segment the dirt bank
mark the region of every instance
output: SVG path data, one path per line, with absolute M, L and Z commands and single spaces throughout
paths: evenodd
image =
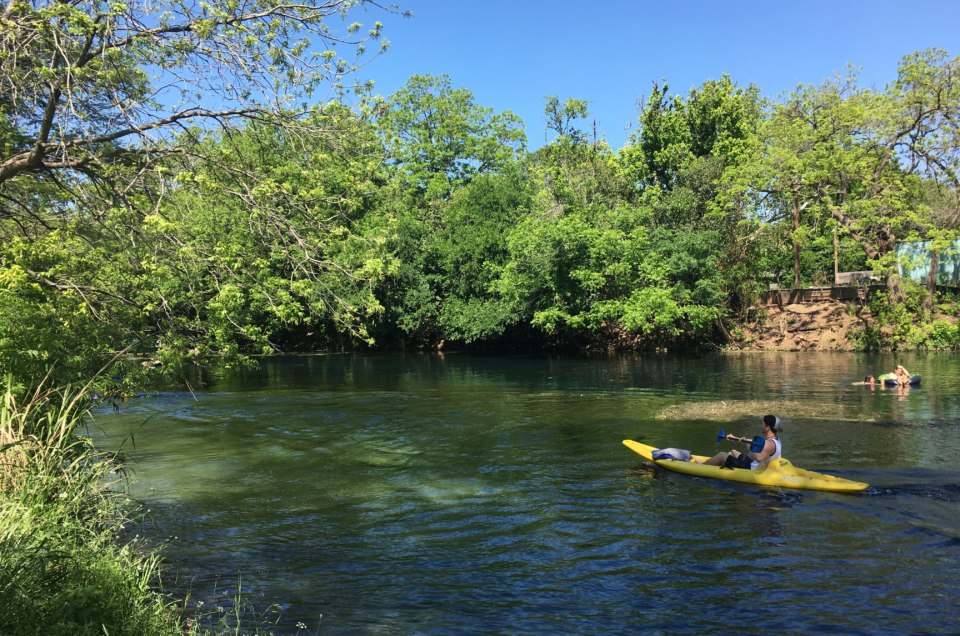
M 739 350 L 820 351 L 852 351 L 855 345 L 848 335 L 854 330 L 861 330 L 874 321 L 873 313 L 861 306 L 837 300 L 825 300 L 800 304 L 768 305 L 758 308 L 756 312 L 756 319 L 742 327 L 740 340 L 730 348 Z

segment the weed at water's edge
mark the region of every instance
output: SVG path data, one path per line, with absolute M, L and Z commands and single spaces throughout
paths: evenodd
M 123 464 L 119 456 L 98 451 L 89 438 L 78 432 L 89 416 L 91 404 L 84 389 L 41 387 L 26 393 L 18 393 L 8 378 L 0 398 L 0 609 L 0 633 L 8 636 L 134 634 L 138 636 L 197 636 L 201 634 L 266 634 L 279 619 L 278 608 L 272 606 L 266 614 L 257 615 L 242 595 L 238 584 L 231 613 L 220 612 L 218 616 L 169 597 L 162 589 L 159 552 L 124 530 L 141 511 L 126 495 L 121 479 Z
M 136 542 L 118 543 L 118 535 L 128 521 L 129 501 L 115 486 L 121 465 L 115 457 L 98 451 L 78 430 L 89 412 L 89 403 L 82 389 L 40 387 L 19 398 L 7 381 L 0 405 L 0 608 L 0 634 L 182 634 L 178 617 L 171 604 L 152 585 L 158 584 L 159 558 Z

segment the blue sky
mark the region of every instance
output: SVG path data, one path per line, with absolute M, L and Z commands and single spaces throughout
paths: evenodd
M 727 72 L 739 86 L 758 85 L 765 96 L 775 98 L 801 84 L 820 84 L 851 64 L 861 69 L 860 86 L 881 89 L 896 77 L 897 64 L 905 54 L 931 47 L 945 48 L 951 56 L 960 55 L 960 0 L 811 0 L 784 2 L 776 0 L 662 0 L 658 2 L 635 0 L 392 0 L 415 15 L 407 19 L 374 11 L 349 16 L 367 24 L 381 20 L 391 49 L 361 70 L 360 77 L 375 80 L 376 92 L 386 96 L 398 89 L 414 74 L 449 75 L 455 86 L 472 90 L 477 104 L 499 111 L 510 110 L 523 119 L 531 149 L 545 143 L 544 100 L 546 95 L 587 100 L 598 129 L 615 150 L 621 147 L 636 124 L 639 102 L 648 95 L 653 82 L 667 81 L 672 92 L 686 95 L 690 89 Z

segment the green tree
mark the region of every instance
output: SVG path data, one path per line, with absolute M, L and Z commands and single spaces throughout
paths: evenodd
M 581 347 L 603 342 L 618 348 L 647 348 L 689 345 L 700 339 L 712 339 L 717 321 L 725 314 L 725 289 L 717 261 L 719 235 L 715 232 L 684 232 L 650 227 L 651 209 L 625 204 L 611 210 L 599 207 L 557 213 L 558 208 L 549 204 L 541 193 L 533 213 L 518 225 L 509 235 L 510 258 L 497 285 L 500 293 L 514 304 L 516 312 L 551 339 Z
M 151 261 L 154 277 L 167 283 L 142 290 L 151 309 L 170 316 L 167 339 L 184 340 L 187 333 L 206 333 L 204 345 L 214 351 L 238 351 L 252 348 L 266 352 L 297 346 L 319 347 L 337 344 L 338 333 L 370 343 L 367 324 L 382 308 L 372 293 L 378 281 L 395 267 L 385 248 L 386 237 L 367 220 L 380 201 L 382 182 L 382 149 L 371 127 L 358 126 L 351 110 L 332 103 L 308 119 L 308 125 L 328 131 L 311 139 L 270 126 L 253 125 L 205 140 L 205 156 L 219 158 L 216 162 L 205 160 L 176 175 L 177 188 L 145 223 L 159 256 Z
M 949 59 L 944 51 L 931 50 L 907 56 L 900 64 L 898 79 L 882 93 L 858 88 L 854 73 L 817 87 L 799 87 L 785 103 L 776 107 L 767 130 L 768 153 L 753 167 L 757 178 L 743 182 L 751 189 L 769 194 L 772 200 L 765 209 L 789 214 L 793 225 L 792 235 L 799 265 L 799 250 L 810 238 L 837 227 L 859 245 L 872 268 L 885 273 L 895 302 L 904 298 L 896 272 L 895 246 L 897 241 L 926 235 L 933 225 L 923 186 L 925 180 L 956 187 L 960 144 L 956 118 L 960 103 L 957 58 Z
M 149 149 L 169 150 L 167 130 L 177 130 L 188 122 L 209 122 L 226 127 L 234 118 L 290 120 L 291 110 L 277 111 L 276 104 L 292 106 L 304 95 L 310 95 L 323 86 L 342 86 L 342 78 L 357 65 L 335 54 L 334 45 L 353 44 L 358 55 L 365 54 L 367 41 L 380 37 L 380 23 L 364 34 L 357 23 L 344 27 L 340 35 L 330 26 L 331 19 L 342 19 L 355 2 L 341 0 L 284 5 L 261 0 L 253 3 L 194 4 L 177 2 L 154 7 L 126 1 L 36 2 L 10 1 L 4 10 L 0 40 L 0 84 L 3 88 L 3 121 L 15 134 L 4 134 L 4 155 L 0 157 L 0 186 L 20 177 L 81 175 L 90 179 L 107 177 L 109 165 L 125 160 L 140 165 L 156 157 Z
M 377 119 L 388 149 L 391 162 L 397 169 L 402 183 L 419 198 L 430 201 L 447 199 L 458 188 L 466 184 L 476 175 L 492 173 L 516 158 L 526 140 L 521 120 L 509 111 L 498 113 L 475 103 L 473 94 L 467 89 L 454 87 L 449 76 L 427 76 L 415 75 L 409 79 L 405 86 L 391 96 L 379 107 Z
M 619 235 L 609 210 L 621 203 L 628 190 L 614 155 L 603 140 L 591 140 L 579 124 L 590 117 L 584 100 L 569 99 L 562 103 L 555 97 L 547 97 L 544 111 L 554 139 L 531 155 L 526 162 L 534 190 L 529 212 L 508 235 L 509 258 L 495 286 L 519 318 L 555 341 L 578 341 L 596 336 L 602 329 L 602 320 L 594 311 L 594 305 L 613 292 L 606 286 L 620 283 L 607 268 Z
M 693 166 L 698 160 L 719 159 L 725 166 L 743 161 L 756 134 L 763 107 L 758 88 L 752 85 L 744 89 L 737 87 L 729 76 L 723 75 L 720 80 L 711 80 L 691 90 L 685 99 L 677 95 L 670 96 L 668 84 L 664 83 L 662 89 L 656 82 L 640 113 L 638 130 L 632 134 L 629 142 L 619 155 L 631 179 L 643 188 L 654 186 L 666 191 L 672 190 L 683 177 L 685 171 L 698 169 Z
M 377 126 L 387 148 L 392 177 L 388 205 L 383 208 L 396 232 L 391 247 L 402 265 L 391 281 L 380 286 L 379 297 L 386 310 L 379 332 L 394 333 L 401 341 L 430 346 L 444 339 L 473 340 L 492 335 L 506 314 L 492 305 L 483 287 L 501 252 L 502 232 L 508 216 L 523 206 L 523 178 L 514 167 L 526 141 L 520 119 L 510 112 L 497 113 L 476 103 L 468 90 L 455 88 L 448 77 L 415 76 L 377 109 Z M 480 276 L 463 285 L 466 271 Z M 505 189 L 508 182 L 519 186 L 514 194 Z
M 230 130 L 237 122 L 252 121 L 310 139 L 326 133 L 299 103 L 314 98 L 323 86 L 346 91 L 343 79 L 367 55 L 367 43 L 380 37 L 379 23 L 366 31 L 344 20 L 355 3 L 349 0 L 283 5 L 269 2 L 204 4 L 176 3 L 153 7 L 133 2 L 26 2 L 14 0 L 6 4 L 0 19 L 0 229 L 5 242 L 0 262 L 0 306 L 12 312 L 32 307 L 27 317 L 41 320 L 31 330 L 15 324 L 25 316 L 12 313 L 0 318 L 8 328 L 0 336 L 5 370 L 33 368 L 32 359 L 71 368 L 97 369 L 105 355 L 132 347 L 148 352 L 165 329 L 156 323 L 160 316 L 197 321 L 203 315 L 193 307 L 153 302 L 149 291 L 164 270 L 176 271 L 181 278 L 200 266 L 178 242 L 160 247 L 163 199 L 183 185 L 176 182 L 179 160 L 192 172 L 209 148 L 204 130 Z M 334 46 L 360 56 L 352 60 L 336 55 Z M 180 330 L 186 346 L 197 326 Z M 349 312 L 331 314 L 352 324 Z M 161 255 L 175 257 L 171 263 L 157 264 Z
M 555 205 L 576 208 L 593 205 L 614 207 L 631 195 L 620 164 L 604 139 L 599 139 L 579 125 L 590 118 L 586 100 L 569 98 L 561 105 L 558 98 L 548 95 L 544 111 L 550 129 L 555 135 L 553 140 L 533 153 L 528 162 L 533 173 Z
M 436 262 L 442 301 L 438 320 L 440 331 L 445 338 L 469 343 L 493 340 L 503 335 L 506 329 L 515 326 L 518 318 L 509 304 L 496 293 L 495 282 L 508 258 L 507 237 L 511 229 L 527 214 L 531 204 L 529 180 L 518 164 L 512 164 L 496 175 L 481 175 L 455 194 L 444 214 L 445 223 L 436 236 Z
M 670 96 L 667 85 L 655 85 L 640 114 L 640 126 L 618 157 L 625 173 L 638 190 L 636 204 L 649 211 L 650 262 L 643 266 L 644 276 L 638 284 L 646 288 L 635 299 L 649 298 L 649 308 L 634 301 L 631 325 L 675 324 L 674 333 L 713 339 L 716 331 L 725 332 L 723 321 L 734 309 L 742 308 L 750 294 L 755 248 L 750 239 L 754 201 L 747 196 L 730 196 L 737 186 L 736 176 L 743 165 L 751 163 L 761 147 L 758 134 L 764 106 L 757 87 L 740 88 L 727 75 L 692 89 L 686 97 Z
M 498 291 L 514 305 L 514 311 L 551 340 L 579 347 L 598 346 L 654 348 L 671 346 L 711 335 L 714 323 L 722 311 L 716 263 L 717 231 L 700 233 L 655 227 L 654 207 L 644 200 L 637 201 L 622 164 L 603 141 L 592 140 L 577 124 L 588 117 L 583 101 L 569 100 L 561 107 L 557 98 L 548 98 L 545 111 L 556 137 L 530 157 L 530 170 L 538 190 L 530 213 L 509 235 L 510 258 L 498 282 Z
M 555 96 L 547 96 L 544 112 L 546 118 L 548 131 L 552 131 L 557 137 L 565 138 L 575 145 L 579 145 L 586 142 L 585 132 L 574 123 L 578 120 L 587 118 L 589 112 L 587 102 L 581 99 L 569 98 L 561 105 L 559 99 Z

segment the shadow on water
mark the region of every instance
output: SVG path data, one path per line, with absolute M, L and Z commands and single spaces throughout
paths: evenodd
M 501 358 L 458 355 L 342 356 L 267 360 L 259 371 L 212 373 L 210 389 L 196 394 L 160 394 L 96 414 L 94 433 L 101 445 L 117 447 L 133 433 L 137 442 L 123 449 L 131 462 L 131 493 L 152 510 L 141 531 L 164 548 L 173 588 L 197 601 L 229 607 L 238 580 L 252 605 L 282 609 L 272 633 L 295 634 L 301 622 L 309 633 L 624 633 L 698 634 L 731 628 L 750 633 L 916 634 L 915 605 L 939 620 L 923 633 L 960 633 L 954 598 L 960 578 L 960 471 L 946 470 L 960 451 L 960 391 L 941 379 L 960 377 L 960 360 L 945 355 L 904 359 L 854 354 L 773 354 L 718 357 Z M 712 455 L 718 429 L 752 436 L 765 412 L 783 419 L 785 455 L 798 466 L 872 484 L 859 495 L 760 488 L 656 470 L 620 444 L 627 437 Z M 903 396 L 851 386 L 851 381 L 901 362 L 924 377 L 923 389 Z

